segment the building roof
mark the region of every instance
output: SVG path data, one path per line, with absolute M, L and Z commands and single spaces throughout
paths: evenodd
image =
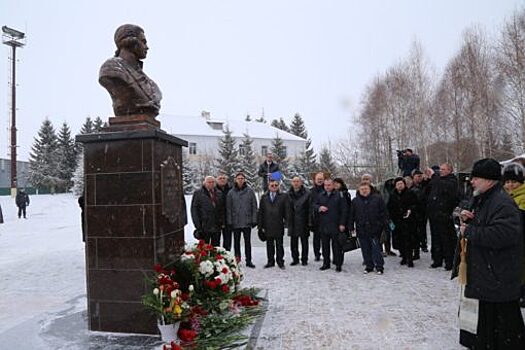
M 260 138 L 263 139 L 274 139 L 278 134 L 281 139 L 289 141 L 300 141 L 305 142 L 305 139 L 299 137 L 274 127 L 266 123 L 254 122 L 256 121 L 208 119 L 202 116 L 178 116 L 166 114 L 160 114 L 159 119 L 161 123 L 161 127 L 169 133 L 178 136 L 206 136 L 221 137 L 224 135 L 222 130 L 219 126 L 223 124 L 224 128 L 229 127 L 233 137 L 237 137 L 242 138 L 245 133 L 254 139 Z

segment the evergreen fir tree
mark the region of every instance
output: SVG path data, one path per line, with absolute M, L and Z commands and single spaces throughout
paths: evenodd
M 81 134 L 89 134 L 94 132 L 94 124 L 90 117 L 87 117 L 84 123 L 81 128 L 80 133 Z
M 192 194 L 196 188 L 194 172 L 190 163 L 188 156 L 186 152 L 183 152 L 182 157 L 182 168 L 183 186 L 183 190 L 185 194 Z
M 232 136 L 232 133 L 227 126 L 226 129 L 223 131 L 224 135 L 218 142 L 219 151 L 220 158 L 217 159 L 217 169 L 221 172 L 225 174 L 230 178 L 234 178 L 235 174 L 239 169 L 238 153 L 235 140 Z
M 271 151 L 274 157 L 274 161 L 279 164 L 279 169 L 283 176 L 284 185 L 288 186 L 290 181 L 289 176 L 289 168 L 287 155 L 287 151 L 283 141 L 278 134 L 272 141 Z
M 329 149 L 328 149 L 325 145 L 321 150 L 319 157 L 319 166 L 322 171 L 327 172 L 333 175 L 334 174 L 336 173 L 337 167 L 333 159 Z
M 56 133 L 50 120 L 47 117 L 43 122 L 38 133 L 38 137 L 35 138 L 30 154 L 29 179 L 33 186 L 37 188 L 46 186 L 50 187 L 53 193 L 56 187 L 62 183 L 58 172 L 58 160 L 57 153 L 58 143 Z
M 288 132 L 290 132 L 290 128 L 286 125 L 286 123 L 282 117 L 279 120 L 275 119 L 272 121 L 271 126 L 275 127 L 281 130 Z
M 72 180 L 73 184 L 73 192 L 77 197 L 81 196 L 84 192 L 84 155 L 82 151 L 81 153 L 79 153 L 76 160 L 77 164 L 75 171 L 74 171 Z
M 245 120 L 245 121 L 250 122 L 248 121 L 252 121 L 250 114 L 247 114 Z
M 254 190 L 258 191 L 260 186 L 257 180 L 258 180 L 256 158 L 255 154 L 253 150 L 253 141 L 248 134 L 243 134 L 244 138 L 240 146 L 241 151 L 239 156 L 240 160 L 240 167 L 245 175 L 246 181 Z
M 93 132 L 97 133 L 101 132 L 102 128 L 104 127 L 104 123 L 100 117 L 98 115 L 93 122 Z
M 257 122 L 264 123 L 266 123 L 267 122 L 263 114 L 262 116 L 254 120 Z
M 299 113 L 296 113 L 293 118 L 290 127 L 290 133 L 306 140 L 305 151 L 301 152 L 294 164 L 294 168 L 298 175 L 303 176 L 306 185 L 310 186 L 312 181 L 311 177 L 312 173 L 316 171 L 316 155 L 313 149 L 311 140 L 308 136 L 307 130 L 303 120 Z
M 71 186 L 72 178 L 76 168 L 77 162 L 77 150 L 75 146 L 75 141 L 71 135 L 71 131 L 67 123 L 65 121 L 59 131 L 57 142 L 57 168 L 58 176 L 64 185 L 64 190 L 68 190 Z

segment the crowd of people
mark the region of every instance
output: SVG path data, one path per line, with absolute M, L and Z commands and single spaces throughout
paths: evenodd
M 522 223 L 525 218 L 525 167 L 514 162 L 503 168 L 494 159 L 483 159 L 474 164 L 467 191 L 461 191 L 452 164 L 446 163 L 421 170 L 418 156 L 409 149 L 398 152 L 400 172 L 404 175 L 387 181 L 383 186 L 375 187 L 371 174 L 363 174 L 353 199 L 344 181 L 321 171 L 315 174 L 312 188 L 307 188 L 300 176 L 292 176 L 290 189 L 281 192 L 279 167 L 270 153 L 258 169 L 265 189 L 258 202 L 255 192 L 247 183 L 243 171 L 237 173 L 231 187 L 225 174 L 221 174 L 216 178 L 207 175 L 202 187 L 193 194 L 191 213 L 195 228 L 195 236 L 215 245 L 222 243 L 225 249 L 232 250 L 232 233 L 234 255 L 241 261 L 241 235 L 244 239 L 245 262 L 247 267 L 254 268 L 251 251 L 251 230 L 257 228 L 258 238 L 266 242 L 267 260 L 265 268 L 278 267 L 285 270 L 284 234 L 286 228 L 290 241 L 291 265 L 307 265 L 311 248 L 316 261 L 322 260 L 320 271 L 330 270 L 333 263 L 336 272 L 341 272 L 344 260 L 343 241 L 349 237 L 357 237 L 361 251 L 365 275 L 374 271 L 380 275 L 385 272 L 384 256 L 397 256 L 391 249 L 399 250 L 400 264 L 412 268 L 422 252 L 428 252 L 427 226 L 430 230 L 431 269 L 442 268 L 452 272 L 453 277 L 460 275 L 466 285 L 463 297 L 473 299 L 478 303 L 476 328 L 470 332 L 461 330 L 460 342 L 471 349 L 524 349 L 525 332 L 520 310 L 525 296 L 525 231 Z M 312 233 L 312 243 L 310 247 L 309 237 Z

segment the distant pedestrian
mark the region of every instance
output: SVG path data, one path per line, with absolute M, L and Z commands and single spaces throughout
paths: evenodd
M 240 172 L 236 174 L 234 187 L 229 191 L 226 202 L 227 206 L 227 223 L 233 231 L 234 239 L 234 254 L 239 262 L 241 259 L 241 249 L 240 247 L 241 233 L 244 237 L 246 261 L 246 267 L 255 268 L 255 266 L 252 262 L 251 245 L 251 229 L 257 226 L 257 201 L 254 191 L 246 183 L 244 173 Z
M 278 165 L 273 159 L 273 154 L 269 151 L 266 156 L 266 160 L 262 163 L 261 163 L 259 167 L 258 174 L 262 179 L 263 190 L 265 193 L 268 189 L 268 184 L 272 173 L 277 172 L 280 170 Z
M 18 193 L 17 193 L 15 201 L 18 208 L 18 218 L 20 218 L 23 216 L 24 220 L 26 217 L 26 209 L 28 205 L 29 207 L 30 200 L 28 195 L 25 191 L 24 189 L 19 189 Z
M 287 195 L 280 193 L 279 188 L 279 182 L 270 178 L 269 189 L 261 198 L 258 213 L 258 228 L 266 238 L 267 264 L 263 267 L 268 268 L 275 266 L 276 261 L 279 268 L 284 269 L 284 248 L 283 243 L 284 229 L 289 219 L 289 204 Z

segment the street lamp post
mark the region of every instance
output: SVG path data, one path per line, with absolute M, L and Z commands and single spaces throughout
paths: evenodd
M 10 46 L 12 49 L 12 56 L 11 95 L 11 143 L 10 147 L 11 157 L 11 194 L 12 196 L 16 195 L 17 183 L 17 153 L 16 114 L 16 48 L 25 46 L 25 33 L 19 31 L 3 25 L 2 30 L 2 40 L 4 44 Z

